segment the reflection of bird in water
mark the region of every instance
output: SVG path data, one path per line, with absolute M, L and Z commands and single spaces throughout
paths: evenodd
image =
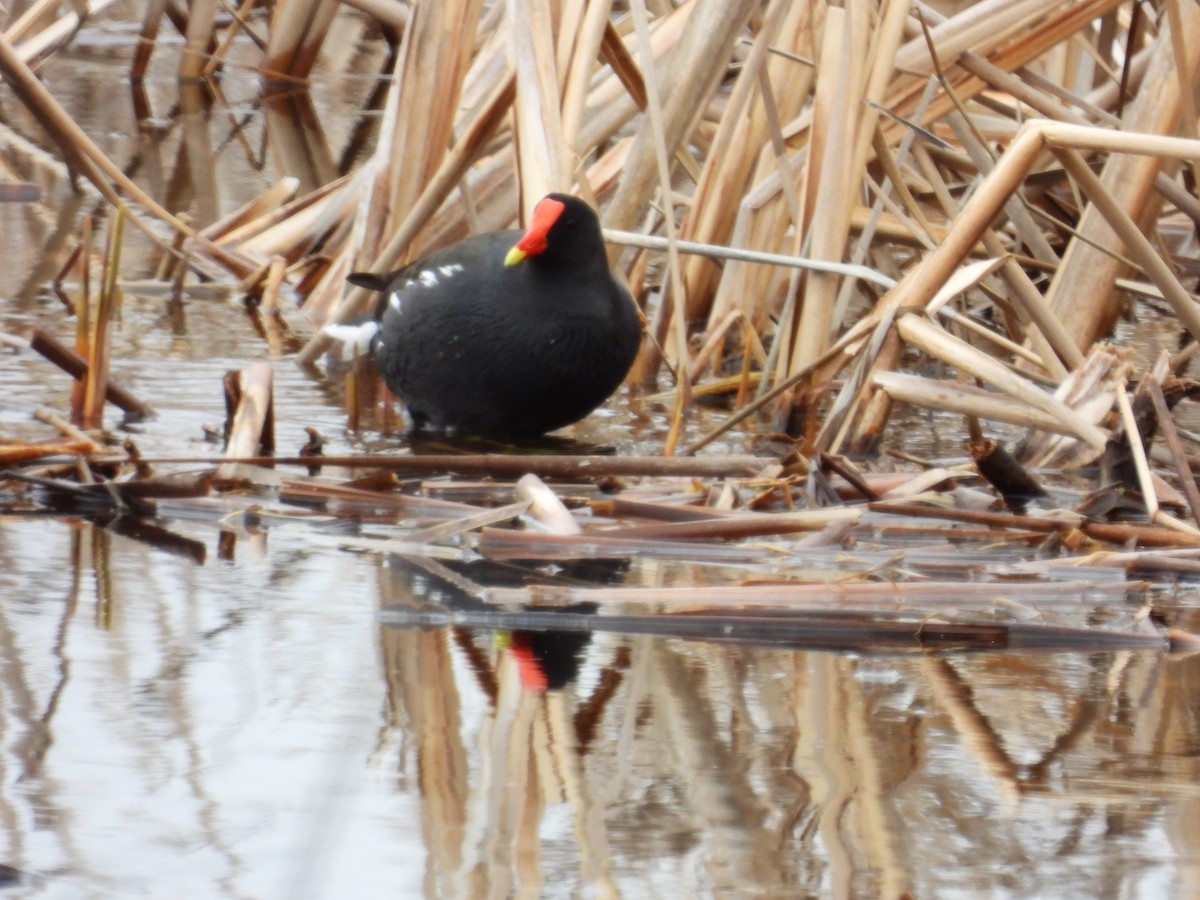
M 506 634 L 506 650 L 517 663 L 522 683 L 526 689 L 537 692 L 562 689 L 577 676 L 583 657 L 583 652 L 591 640 L 591 633 L 580 631 L 561 632 L 551 631 L 513 631 Z M 577 604 L 558 610 L 541 610 L 582 613 L 593 613 L 596 609 L 595 604 Z
M 568 561 L 547 571 L 544 564 L 527 561 L 504 561 L 480 560 L 439 562 L 435 568 L 428 562 L 394 556 L 389 566 L 394 584 L 418 602 L 435 604 L 440 608 L 479 616 L 505 618 L 504 611 L 479 599 L 488 587 L 527 587 L 538 584 L 571 584 L 587 586 L 620 582 L 628 568 L 627 559 L 589 559 Z M 592 638 L 590 631 L 577 627 L 557 632 L 549 621 L 543 630 L 507 629 L 497 622 L 497 627 L 454 627 L 455 639 L 485 690 L 494 699 L 496 690 L 495 675 L 483 647 L 491 640 L 516 661 L 523 686 L 532 691 L 559 690 L 577 676 L 584 652 Z M 577 603 L 562 607 L 528 606 L 523 609 L 551 621 L 556 614 L 591 615 L 599 609 L 595 603 Z

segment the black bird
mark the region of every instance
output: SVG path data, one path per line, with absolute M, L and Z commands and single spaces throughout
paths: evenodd
M 527 231 L 509 230 L 478 235 L 436 251 L 386 276 L 358 272 L 349 276 L 350 283 L 383 292 L 373 320 L 355 335 L 336 325 L 329 332 L 344 340 L 365 338 L 389 388 L 403 400 L 415 426 L 488 435 L 529 436 L 542 434 L 579 420 L 603 403 L 619 386 L 632 365 L 640 343 L 640 318 L 629 292 L 609 271 L 598 216 L 583 200 L 556 192 L 539 201 Z

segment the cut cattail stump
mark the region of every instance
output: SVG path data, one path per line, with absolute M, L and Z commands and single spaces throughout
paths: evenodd
M 225 380 L 226 418 L 226 456 L 232 460 L 218 467 L 218 478 L 232 480 L 248 475 L 239 458 L 269 454 L 256 465 L 272 465 L 269 456 L 274 450 L 273 368 L 266 362 L 257 362 L 243 370 L 227 373 Z

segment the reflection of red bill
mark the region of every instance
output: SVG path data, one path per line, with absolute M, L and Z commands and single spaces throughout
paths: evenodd
M 540 692 L 548 689 L 548 679 L 541 665 L 534 654 L 531 647 L 523 642 L 514 641 L 508 650 L 517 664 L 522 685 L 531 691 Z

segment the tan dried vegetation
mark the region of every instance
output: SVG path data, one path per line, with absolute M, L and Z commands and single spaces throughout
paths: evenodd
M 1030 466 L 1091 464 L 1128 433 L 1154 426 L 1167 432 L 1162 459 L 1176 468 L 1198 521 L 1200 505 L 1187 456 L 1166 410 L 1192 389 L 1178 377 L 1200 339 L 1200 307 L 1182 276 L 1196 252 L 1197 75 L 1200 68 L 1200 6 L 1189 0 L 981 0 L 973 3 L 908 0 L 496 0 L 276 0 L 264 16 L 256 4 L 148 2 L 134 76 L 144 69 L 164 28 L 185 36 L 178 77 L 198 80 L 219 71 L 229 46 L 249 36 L 260 45 L 264 80 L 293 86 L 309 77 L 335 16 L 364 17 L 399 43 L 374 150 L 361 168 L 302 197 L 287 178 L 230 217 L 200 232 L 136 188 L 73 123 L 29 68 L 72 37 L 80 16 L 101 17 L 107 0 L 37 3 L 0 38 L 0 73 L 56 139 L 64 156 L 134 223 L 180 253 L 196 278 L 238 280 L 245 292 L 275 296 L 285 283 L 300 297 L 309 335 L 298 361 L 318 362 L 328 345 L 318 326 L 363 312 L 369 298 L 344 280 L 354 270 L 386 271 L 471 231 L 511 226 L 548 190 L 575 191 L 600 207 L 616 264 L 647 313 L 647 336 L 634 378 L 670 386 L 675 414 L 665 453 L 695 453 L 722 431 L 752 415 L 801 439 L 806 456 L 872 452 L 885 437 L 896 403 L 963 414 L 978 457 L 992 452 L 981 420 L 1027 429 L 1016 456 Z M 1129 351 L 1107 342 L 1124 308 L 1150 301 L 1178 321 L 1183 339 L 1145 372 L 1135 372 Z M 1159 509 L 1156 477 L 1136 436 L 1131 462 L 1150 517 L 1190 545 L 1200 531 Z M 685 443 L 689 411 L 698 391 L 729 394 L 736 409 L 720 428 Z
M 1125 357 L 1104 343 L 1130 294 L 1165 298 L 1190 336 L 1200 335 L 1200 315 L 1171 255 L 1190 252 L 1200 204 L 1189 189 L 1196 156 L 1194 78 L 1200 54 L 1200 10 L 1180 0 L 1149 6 L 1111 0 L 995 0 L 970 4 L 903 2 L 600 2 L 536 0 L 505 3 L 323 0 L 272 4 L 260 66 L 265 77 L 290 84 L 308 77 L 334 15 L 371 16 L 401 40 L 377 144 L 368 164 L 306 197 L 291 197 L 294 183 L 282 182 L 219 226 L 199 233 L 136 188 L 67 117 L 28 65 L 71 36 L 75 16 L 39 2 L 0 40 L 0 66 L 7 81 L 35 111 L 82 174 L 141 221 L 156 219 L 180 235 L 187 260 L 205 278 L 219 266 L 260 291 L 276 257 L 287 265 L 281 277 L 302 288 L 306 320 L 314 326 L 361 311 L 368 299 L 343 281 L 350 269 L 386 270 L 476 228 L 503 227 L 549 190 L 575 190 L 598 204 L 615 243 L 613 254 L 649 311 L 650 335 L 637 373 L 646 381 L 665 371 L 678 381 L 681 413 L 691 388 L 709 383 L 745 354 L 741 398 L 786 383 L 781 410 L 817 450 L 868 449 L 877 443 L 896 400 L 1054 430 L 1100 451 L 1116 407 L 1077 409 L 1064 389 L 1049 394 L 1044 386 L 1089 379 L 1076 396 L 1116 395 L 1130 374 Z M 235 16 L 215 2 L 198 2 L 170 22 L 187 37 L 178 76 L 198 79 L 216 71 L 256 5 L 247 1 Z M 944 362 L 961 376 L 951 383 L 895 374 L 907 345 Z M 812 260 L 806 268 L 726 257 L 726 248 Z M 630 233 L 664 237 L 666 250 L 620 251 Z M 158 36 L 167 4 L 150 3 L 143 28 L 148 41 Z M 299 359 L 318 360 L 327 340 L 314 334 Z M 993 389 L 982 407 L 971 380 Z M 99 16 L 108 3 L 92 2 L 86 15 Z

